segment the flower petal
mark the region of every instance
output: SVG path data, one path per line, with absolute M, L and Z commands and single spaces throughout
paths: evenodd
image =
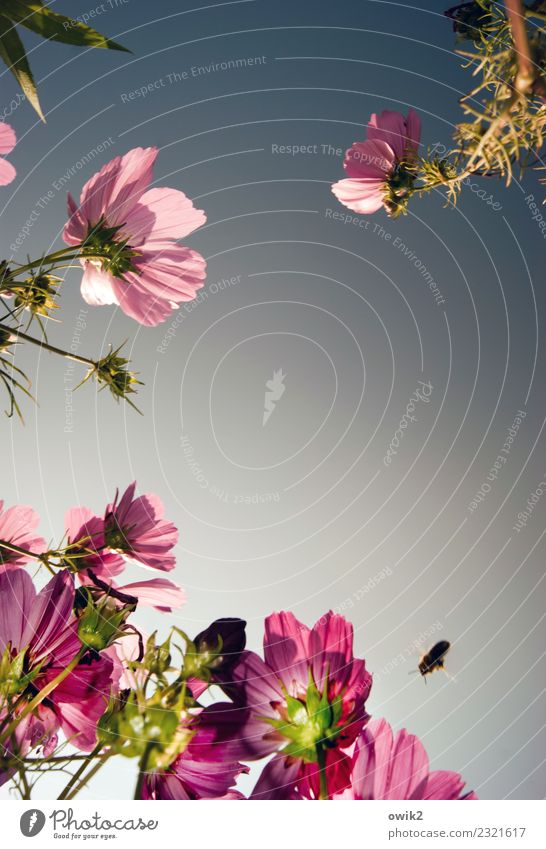
M 15 167 L 11 163 L 4 159 L 0 158 L 0 185 L 4 186 L 10 184 L 15 178 L 17 173 Z
M 424 795 L 415 796 L 414 798 L 424 799 L 449 800 L 456 800 L 460 798 L 465 783 L 460 774 L 450 771 L 437 770 L 430 773 L 426 782 L 424 791 Z M 475 794 L 467 794 L 472 797 L 477 798 Z
M 169 301 L 161 298 L 151 296 L 145 287 L 135 283 L 127 284 L 113 279 L 112 283 L 116 298 L 123 312 L 141 324 L 147 326 L 156 326 L 161 323 L 172 314 L 173 308 Z
M 391 756 L 391 764 L 390 785 L 387 798 L 394 799 L 408 799 L 428 776 L 429 770 L 429 760 L 423 745 L 415 735 L 410 735 L 403 729 L 396 736 Z
M 290 612 L 272 613 L 265 621 L 264 648 L 264 657 L 268 666 L 277 673 L 278 677 L 282 680 L 290 695 L 296 697 L 306 692 L 309 681 L 309 664 L 310 648 L 309 643 L 310 629 L 302 623 Z
M 371 141 L 376 140 L 386 142 L 391 147 L 395 154 L 397 160 L 402 160 L 407 141 L 407 133 L 406 120 L 401 112 L 396 111 L 384 110 L 379 116 L 375 113 L 371 115 L 368 125 L 367 134 L 367 139 Z
M 182 191 L 168 188 L 153 188 L 144 193 L 137 204 L 128 215 L 122 231 L 124 235 L 129 237 L 131 244 L 138 245 L 148 241 L 162 241 L 166 239 L 181 239 L 188 235 L 206 222 L 206 216 L 204 212 L 195 208 L 192 202 Z
M 17 546 L 35 554 L 40 554 L 46 550 L 46 541 L 34 532 L 41 519 L 32 507 L 25 505 L 16 505 L 3 511 L 3 502 L 0 502 L 0 538 Z M 33 558 L 24 554 L 14 552 L 0 546 L 0 570 L 16 568 L 23 566 Z
M 74 596 L 74 584 L 72 576 L 64 570 L 57 573 L 37 595 L 30 611 L 22 637 L 23 645 L 30 645 L 35 662 L 46 657 L 49 663 L 55 662 L 59 665 L 69 661 L 77 652 L 80 646 L 77 636 L 77 624 L 71 621 Z
M 377 211 L 382 207 L 385 184 L 385 180 L 366 179 L 343 179 L 332 185 L 332 191 L 339 201 L 348 208 L 360 214 L 370 214 Z
M 16 134 L 14 130 L 10 125 L 0 121 L 0 155 L 9 154 L 15 146 L 16 142 Z
M 301 763 L 298 759 L 288 758 L 279 753 L 264 767 L 250 798 L 254 800 L 286 800 L 299 798 L 296 788 Z
M 396 157 L 390 145 L 385 142 L 377 140 L 369 140 L 362 142 L 357 142 L 345 153 L 344 168 L 348 177 L 385 181 L 386 176 L 390 175 L 396 162 Z
M 345 684 L 351 672 L 353 657 L 353 627 L 343 616 L 335 615 L 330 611 L 318 620 L 310 633 L 309 644 L 310 655 L 312 662 L 313 677 L 317 687 L 321 688 L 327 677 L 329 683 L 338 689 Z
M 158 151 L 156 147 L 151 148 L 136 148 L 120 157 L 116 157 L 108 163 L 84 185 L 80 199 L 80 216 L 92 225 L 96 225 L 104 217 L 110 227 L 124 224 L 130 211 L 138 202 L 141 196 L 150 184 L 153 174 L 153 167 Z
M 152 607 L 162 612 L 172 612 L 172 610 L 180 608 L 187 600 L 187 596 L 183 589 L 169 580 L 157 578 L 146 581 L 136 582 L 117 587 L 122 592 L 137 597 L 140 605 Z
M 196 290 L 202 287 L 204 283 L 206 267 L 206 261 L 198 252 L 184 246 L 150 243 L 143 252 L 135 261 L 137 274 L 129 272 L 127 276 L 128 282 L 160 298 L 178 303 L 193 300 L 196 296 Z
M 23 642 L 23 635 L 27 621 L 36 599 L 36 592 L 31 578 L 28 573 L 21 569 L 0 574 L 0 654 L 4 651 L 8 643 L 11 643 L 12 648 L 18 651 L 28 645 Z
M 100 659 L 88 665 L 80 663 L 70 675 L 55 688 L 50 698 L 59 717 L 63 732 L 73 745 L 84 751 L 90 751 L 96 744 L 96 724 L 106 710 L 112 689 L 114 666 L 111 659 L 102 655 Z M 43 678 L 51 681 L 61 670 L 57 667 L 52 667 Z
M 84 300 L 89 304 L 95 306 L 119 303 L 113 284 L 114 279 L 107 273 L 98 268 L 91 262 L 83 262 L 84 272 L 81 284 L 81 293 Z
M 459 774 L 447 771 L 438 771 L 429 773 L 429 760 L 423 745 L 419 739 L 403 730 L 394 735 L 390 726 L 383 718 L 369 723 L 361 734 L 354 751 L 351 788 L 345 795 L 364 800 L 444 799 L 451 800 L 477 798 L 473 792 L 461 797 L 464 782 Z

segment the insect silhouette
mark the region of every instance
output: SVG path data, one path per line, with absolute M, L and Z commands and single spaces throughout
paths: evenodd
M 426 684 L 426 676 L 437 670 L 444 669 L 444 664 L 445 656 L 450 648 L 450 642 L 443 640 L 437 643 L 426 653 L 419 659 L 418 670 L 425 679 Z

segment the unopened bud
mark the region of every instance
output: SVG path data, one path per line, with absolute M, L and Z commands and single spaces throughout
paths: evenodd
M 120 606 L 116 601 L 111 598 L 107 597 L 96 603 L 89 592 L 87 605 L 80 617 L 78 628 L 78 636 L 83 645 L 96 651 L 100 651 L 111 645 L 123 632 L 123 626 L 127 617 L 134 609 L 133 605 Z

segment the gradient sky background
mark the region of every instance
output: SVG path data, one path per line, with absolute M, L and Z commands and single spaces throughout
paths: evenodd
M 414 201 L 407 216 L 393 222 L 380 212 L 363 228 L 332 219 L 330 210 L 342 211 L 328 187 L 342 175 L 342 156 L 375 110 L 417 108 L 423 119 L 423 142 L 446 144 L 460 115 L 457 99 L 469 86 L 441 0 L 418 3 L 239 0 L 193 8 L 193 2 L 110 2 L 95 6 L 87 2 L 53 3 L 56 10 L 79 16 L 100 9 L 90 23 L 133 50 L 133 55 L 40 44 L 24 32 L 48 124 L 39 124 L 28 104 L 9 106 L 18 89 L 7 71 L 1 74 L 0 110 L 17 131 L 17 181 L 1 190 L 1 249 L 5 257 L 40 198 L 52 192 L 15 260 L 60 246 L 67 188 L 77 196 L 84 182 L 107 160 L 135 146 L 158 145 L 157 184 L 182 188 L 208 215 L 208 224 L 187 241 L 209 259 L 207 286 L 194 310 L 180 312 L 165 345 L 166 325 L 143 329 L 112 307 L 88 308 L 79 295 L 80 272 L 70 271 L 62 288 L 62 324 L 49 325 L 50 342 L 68 347 L 76 332 L 80 352 L 92 356 L 124 340 L 143 382 L 138 399 L 143 418 L 89 385 L 70 395 L 82 374 L 60 359 L 20 349 L 16 360 L 30 375 L 41 406 L 24 403 L 26 423 L 3 421 L 2 497 L 9 503 L 31 503 L 41 512 L 44 537 L 60 540 L 65 509 L 79 503 L 100 511 L 116 490 L 136 478 L 142 491 L 158 492 L 181 533 L 175 578 L 188 590 L 188 604 L 174 615 L 138 614 L 147 631 L 174 621 L 191 634 L 222 614 L 247 618 L 249 647 L 260 649 L 264 615 L 288 608 L 309 625 L 332 607 L 355 622 L 355 647 L 375 676 L 369 711 L 422 736 L 434 767 L 459 771 L 482 798 L 543 798 L 546 775 L 544 717 L 544 497 L 520 534 L 512 528 L 545 474 L 544 240 L 524 200 L 530 192 L 543 199 L 536 173 L 506 189 L 499 181 L 482 182 L 500 208 L 494 209 L 465 186 L 457 209 L 446 209 L 440 193 Z M 107 766 L 85 794 L 87 798 L 132 798 L 136 763 L 120 760 Z M 420 653 L 439 638 L 453 641 L 448 667 L 455 681 L 437 673 L 425 685 L 414 670 Z M 526 413 L 505 465 L 484 501 L 472 514 L 469 505 L 489 474 L 519 409 Z M 388 468 L 382 461 L 419 380 L 431 385 Z M 280 368 L 286 376 L 284 394 L 266 425 L 262 425 L 265 385 Z M 416 265 L 393 243 L 397 236 L 431 273 L 446 303 L 438 305 Z M 244 68 L 214 71 L 213 64 L 249 57 L 263 59 Z M 274 146 L 306 144 L 317 150 L 292 156 Z M 35 796 L 51 797 L 58 784 L 45 781 Z M 131 99 L 131 93 L 152 83 L 154 92 Z M 246 792 L 255 780 L 255 772 L 240 785 Z

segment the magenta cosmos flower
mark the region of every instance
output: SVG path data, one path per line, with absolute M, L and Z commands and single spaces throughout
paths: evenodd
M 395 111 L 384 111 L 378 116 L 372 113 L 367 130 L 367 140 L 360 142 L 355 142 L 345 155 L 344 168 L 348 177 L 332 185 L 332 191 L 341 203 L 357 213 L 366 214 L 374 213 L 383 206 L 392 215 L 399 214 L 403 210 L 411 192 L 414 179 L 413 167 L 416 160 L 421 134 L 421 121 L 416 112 L 410 109 L 407 118 Z
M 13 165 L 3 158 L 7 154 L 11 153 L 16 143 L 16 136 L 15 132 L 11 126 L 5 123 L 0 123 L 0 185 L 6 185 L 12 182 L 16 176 L 16 171 Z
M 182 191 L 166 188 L 150 188 L 153 166 L 158 153 L 157 148 L 136 148 L 108 163 L 84 185 L 78 206 L 68 194 L 69 220 L 62 234 L 66 243 L 75 246 L 84 245 L 82 263 L 84 270 L 81 291 L 85 301 L 91 305 L 118 304 L 125 313 L 144 325 L 156 325 L 165 320 L 180 302 L 193 300 L 205 277 L 206 262 L 200 254 L 188 247 L 176 244 L 175 240 L 184 238 L 206 222 L 205 212 L 196 209 Z
M 258 759 L 275 752 L 273 759 L 266 765 L 251 798 L 269 799 L 294 798 L 318 798 L 321 792 L 320 771 L 325 777 L 329 797 L 346 785 L 350 761 L 345 749 L 354 743 L 368 717 L 364 706 L 373 682 L 363 660 L 353 658 L 353 628 L 343 617 L 328 612 L 310 630 L 290 613 L 282 612 L 268 617 L 265 622 L 264 661 L 256 653 L 245 651 L 232 672 L 232 683 L 223 687 L 236 701 L 249 709 L 250 716 L 241 735 L 239 756 L 243 759 Z
M 2 541 L 37 554 L 44 552 L 46 548 L 45 540 L 34 532 L 40 521 L 38 514 L 30 506 L 18 505 L 4 510 L 4 502 L 0 500 L 0 572 L 10 569 L 15 569 L 25 565 L 32 557 L 22 553 L 14 552 L 2 546 Z
M 462 795 L 464 781 L 458 773 L 441 770 L 430 772 L 428 755 L 419 739 L 403 730 L 394 735 L 391 726 L 382 718 L 368 724 L 358 739 L 353 757 L 350 788 L 340 798 L 363 800 L 444 800 L 477 799 L 474 791 Z
M 37 594 L 32 580 L 26 571 L 18 569 L 0 574 L 0 657 L 6 666 L 23 652 L 24 660 L 22 669 L 16 664 L 10 677 L 12 696 L 16 699 L 28 691 L 29 698 L 61 673 L 81 649 L 81 643 L 78 637 L 78 623 L 73 611 L 75 593 L 73 579 L 66 570 L 61 571 Z M 36 744 L 40 737 L 45 746 L 60 727 L 70 743 L 85 751 L 91 750 L 96 743 L 96 723 L 106 709 L 112 686 L 113 663 L 108 657 L 82 659 L 75 668 L 38 707 L 37 713 L 18 730 L 18 745 L 19 751 Z M 5 704 L 0 713 L 5 715 Z
M 76 558 L 79 579 L 83 584 L 105 585 L 134 598 L 141 604 L 155 607 L 167 613 L 180 606 L 187 600 L 184 591 L 173 582 L 160 578 L 120 585 L 113 579 L 124 571 L 127 561 L 132 561 L 153 570 L 170 571 L 175 567 L 175 557 L 171 552 L 178 540 L 178 532 L 175 526 L 163 518 L 163 506 L 160 499 L 152 494 L 135 497 L 136 481 L 130 485 L 122 496 L 107 506 L 103 517 L 99 517 L 86 508 L 72 508 L 65 516 L 65 526 L 69 544 L 80 544 L 88 553 Z
M 169 571 L 174 568 L 176 560 L 171 551 L 178 541 L 178 532 L 174 524 L 163 518 L 163 504 L 158 496 L 151 494 L 135 497 L 136 482 L 132 482 L 120 498 L 117 491 L 114 501 L 106 507 L 104 521 L 104 538 L 109 549 L 119 552 L 125 558 L 136 561 L 147 568 Z
M 193 733 L 186 748 L 175 760 L 168 771 L 149 774 L 143 783 L 142 798 L 158 800 L 243 799 L 243 796 L 234 788 L 238 776 L 249 771 L 248 767 L 238 762 L 234 750 L 238 747 L 233 743 L 241 733 L 242 717 L 241 711 L 234 711 L 232 705 L 227 703 L 217 703 L 202 710 L 188 725 L 188 730 Z

